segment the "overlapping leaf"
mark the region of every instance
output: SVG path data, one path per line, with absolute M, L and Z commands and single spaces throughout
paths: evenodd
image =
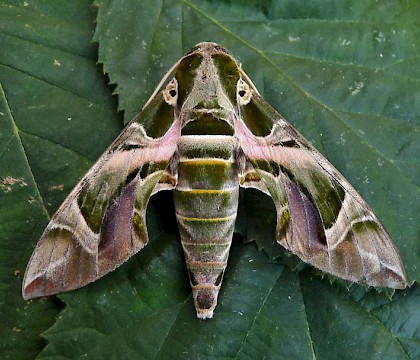
M 103 77 L 95 63 L 96 47 L 90 43 L 95 13 L 87 1 L 64 3 L 38 1 L 30 4 L 26 2 L 0 1 L 0 81 L 1 85 L 0 138 L 0 358 L 33 359 L 47 342 L 39 335 L 53 323 L 63 305 L 53 299 L 26 303 L 21 296 L 21 280 L 29 257 L 49 217 L 91 163 L 119 132 L 121 125 L 115 114 L 115 107 Z

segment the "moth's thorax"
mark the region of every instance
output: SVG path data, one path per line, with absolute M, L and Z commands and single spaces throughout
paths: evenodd
M 187 135 L 190 134 L 233 135 L 233 122 L 232 120 L 235 115 L 235 106 L 227 94 L 225 88 L 218 75 L 218 71 L 214 63 L 212 58 L 209 56 L 204 58 L 201 66 L 197 69 L 192 88 L 185 101 L 182 105 L 181 114 L 181 120 L 184 127 L 182 133 Z
M 232 239 L 238 205 L 239 183 L 235 159 L 237 147 L 236 137 L 224 135 L 192 135 L 190 136 L 181 136 L 178 143 L 179 158 L 178 173 L 178 182 L 174 192 L 174 200 L 181 241 L 184 251 L 198 317 L 203 318 L 212 317 L 224 272 Z
M 234 107 L 226 92 L 217 68 L 212 57 L 208 55 L 203 57 L 200 66 L 196 69 L 191 89 L 182 105 L 182 111 L 186 112 L 203 109 L 221 109 L 229 111 L 234 111 Z

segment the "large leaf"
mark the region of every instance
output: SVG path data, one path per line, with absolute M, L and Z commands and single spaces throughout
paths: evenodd
M 32 2 L 0 1 L 0 82 L 2 86 L 0 94 L 0 312 L 0 358 L 22 359 L 35 357 L 47 342 L 39 335 L 52 324 L 62 305 L 53 298 L 41 301 L 25 302 L 21 296 L 22 277 L 31 252 L 49 218 L 78 179 L 119 132 L 121 123 L 115 113 L 115 106 L 100 70 L 96 65 L 96 46 L 91 43 L 95 13 L 89 1 Z
M 417 66 L 419 55 L 419 7 L 405 2 L 267 1 L 230 2 L 190 1 L 119 1 L 100 1 L 95 38 L 99 45 L 99 58 L 115 87 L 121 109 L 125 110 L 125 122 L 138 112 L 166 70 L 198 41 L 215 41 L 225 46 L 238 58 L 265 98 L 322 151 L 364 196 L 388 229 L 402 255 L 410 281 L 419 280 L 417 268 L 420 254 L 419 155 L 420 73 Z M 195 315 L 182 256 L 174 232 L 172 212 L 166 208 L 170 194 L 159 194 L 152 203 L 147 217 L 152 243 L 118 270 L 89 286 L 60 297 L 67 306 L 56 323 L 45 335 L 49 343 L 40 358 L 197 358 L 346 358 L 350 359 L 381 358 L 399 359 L 419 357 L 420 295 L 418 286 L 398 293 L 390 300 L 385 294 L 354 285 L 349 291 L 339 283 L 320 278 L 311 268 L 296 273 L 277 260 L 272 261 L 253 244 L 234 243 L 214 320 L 198 321 Z M 121 127 L 112 111 L 113 105 L 94 60 L 96 48 L 90 44 L 95 13 L 87 1 L 59 2 L 24 2 L 20 8 L 13 1 L 0 8 L 0 27 L 4 51 L 0 52 L 0 78 L 5 90 L 1 132 L 2 137 L 1 178 L 24 179 L 26 188 L 15 181 L 11 190 L 1 198 L 0 249 L 2 258 L 0 316 L 9 320 L 0 329 L 0 340 L 10 358 L 31 358 L 43 344 L 37 335 L 55 320 L 52 300 L 29 302 L 23 312 L 19 277 L 12 277 L 16 269 L 22 270 L 35 242 L 47 220 L 46 210 L 50 215 L 86 169 L 116 135 Z M 271 205 L 252 194 L 246 194 L 244 208 L 248 213 L 238 229 L 268 253 L 276 256 L 280 248 L 273 243 Z M 27 204 L 30 195 L 40 204 L 35 210 Z M 16 346 L 25 342 L 26 348 Z

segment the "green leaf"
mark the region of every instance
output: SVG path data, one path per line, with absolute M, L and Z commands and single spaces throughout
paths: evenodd
M 23 274 L 31 253 L 51 215 L 77 181 L 119 132 L 122 124 L 115 113 L 115 106 L 102 75 L 96 64 L 96 46 L 91 43 L 95 12 L 88 1 L 60 2 L 39 1 L 31 2 L 0 1 L 0 82 L 2 87 L 0 91 L 0 309 L 0 357 L 14 359 L 33 359 L 47 342 L 39 335 L 54 323 L 63 304 L 53 298 L 46 300 L 25 302 L 21 296 L 21 286 Z
M 47 221 L 47 214 L 42 205 L 41 199 L 32 174 L 28 165 L 15 121 L 11 113 L 3 90 L 0 86 L 0 152 L 1 156 L 0 185 L 0 212 L 1 216 L 0 231 L 0 263 L 2 264 L 0 274 L 0 316 L 2 320 L 0 326 L 1 350 L 3 354 L 13 354 L 14 358 L 18 353 L 21 358 L 32 357 L 36 350 L 45 346 L 44 341 L 38 337 L 40 327 L 45 328 L 50 327 L 59 309 L 51 302 L 45 303 L 40 301 L 32 306 L 27 306 L 20 296 L 21 276 L 26 264 L 26 259 L 29 254 L 28 243 L 36 241 L 36 234 L 42 230 L 39 224 Z M 16 344 L 24 344 L 16 350 Z
M 370 359 L 409 359 L 406 348 L 402 342 L 405 331 L 398 333 L 398 328 L 390 325 L 385 316 L 377 318 L 374 311 L 369 312 L 348 296 L 347 290 L 334 286 L 328 286 L 325 282 L 321 284 L 310 279 L 303 278 L 302 285 L 303 293 L 314 343 L 314 349 L 318 358 L 362 359 L 366 359 L 366 355 Z M 382 311 L 389 312 L 394 304 L 389 303 L 382 306 Z M 319 296 L 313 296 L 318 292 Z M 395 298 L 395 304 L 399 301 Z
M 96 13 L 88 1 L 30 1 L 21 3 L 0 1 L 0 80 L 4 89 L 0 121 L 0 180 L 23 179 L 27 186 L 14 182 L 11 192 L 0 188 L 0 319 L 0 352 L 10 358 L 34 358 L 48 340 L 40 358 L 208 358 L 271 358 L 275 359 L 348 358 L 416 359 L 420 356 L 419 286 L 388 296 L 353 284 L 349 291 L 338 282 L 331 284 L 310 267 L 298 273 L 281 264 L 296 266 L 295 258 L 270 259 L 253 244 L 234 243 L 214 320 L 201 321 L 196 319 L 181 250 L 175 239 L 170 194 L 157 194 L 148 211 L 148 228 L 153 242 L 122 267 L 91 285 L 59 297 L 67 305 L 55 323 L 55 317 L 61 305 L 51 299 L 26 303 L 20 297 L 21 280 L 13 271 L 22 272 L 36 241 L 48 219 L 81 176 L 123 127 L 115 113 L 115 105 L 96 61 L 97 48 L 91 41 Z M 243 2 L 192 0 L 102 1 L 97 1 L 99 8 L 95 38 L 99 45 L 99 58 L 115 89 L 126 122 L 139 111 L 166 71 L 189 49 L 200 41 L 215 41 L 226 47 L 239 60 L 264 97 L 330 159 L 371 205 L 389 231 L 401 253 L 410 281 L 419 280 L 420 229 L 419 192 L 420 115 L 419 27 L 420 5 L 399 1 L 251 1 Z M 270 207 L 266 198 L 245 194 L 246 217 L 238 228 L 273 258 L 281 252 L 271 236 Z M 46 341 L 39 337 L 54 321 L 55 325 L 45 333 Z

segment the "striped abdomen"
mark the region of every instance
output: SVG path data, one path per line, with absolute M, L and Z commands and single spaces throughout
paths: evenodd
M 198 317 L 203 318 L 212 317 L 227 261 L 232 239 L 238 206 L 239 184 L 235 161 L 236 140 L 233 136 L 213 135 L 193 135 L 180 137 L 178 148 L 180 156 L 178 171 L 178 183 L 174 192 L 174 198 L 177 220 L 194 299 Z

